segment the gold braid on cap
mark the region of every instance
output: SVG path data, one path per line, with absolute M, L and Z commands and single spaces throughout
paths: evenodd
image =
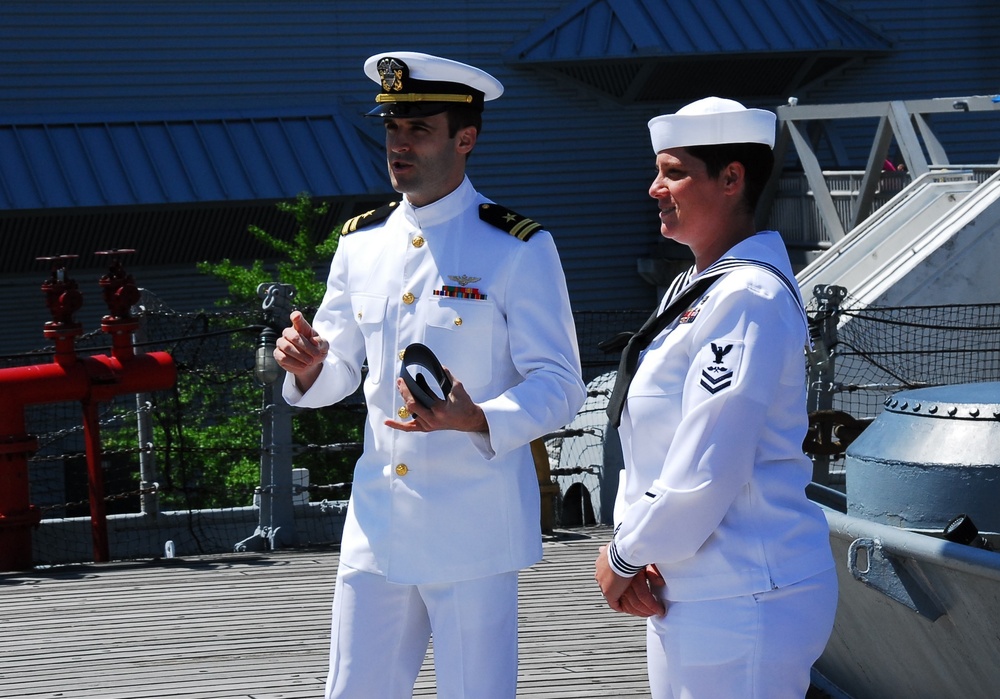
M 415 93 L 403 94 L 386 94 L 382 93 L 377 95 L 375 99 L 376 103 L 382 103 L 389 102 L 393 103 L 400 102 L 450 102 L 471 104 L 474 101 L 472 95 L 440 94 L 419 94 Z

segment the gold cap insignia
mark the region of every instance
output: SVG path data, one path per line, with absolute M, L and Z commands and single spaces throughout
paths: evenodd
M 385 57 L 378 62 L 377 69 L 381 79 L 381 85 L 384 92 L 402 92 L 404 79 L 407 69 L 406 65 L 397 59 L 390 57 Z

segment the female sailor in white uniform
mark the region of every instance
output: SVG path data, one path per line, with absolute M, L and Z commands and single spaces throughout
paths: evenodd
M 662 302 L 660 322 L 637 334 L 625 351 L 609 413 L 620 433 L 626 467 L 615 510 L 616 534 L 597 559 L 595 576 L 611 608 L 647 617 L 648 672 L 654 699 L 803 698 L 809 686 L 811 665 L 822 652 L 832 630 L 837 598 L 837 585 L 825 516 L 804 494 L 812 468 L 801 447 L 808 426 L 804 348 L 808 335 L 807 321 L 785 248 L 777 232 L 755 230 L 754 209 L 773 166 L 775 114 L 711 96 L 649 122 L 657 169 L 649 194 L 658 201 L 662 235 L 690 247 L 696 260 L 692 270 L 678 278 Z

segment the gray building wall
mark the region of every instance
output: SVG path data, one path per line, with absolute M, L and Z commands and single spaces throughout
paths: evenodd
M 6 0 L 0 7 L 0 120 L 28 122 L 141 118 L 163 114 L 227 115 L 258 112 L 275 113 L 337 108 L 376 140 L 381 140 L 381 124 L 359 116 L 371 106 L 376 87 L 360 70 L 365 57 L 382 50 L 401 49 L 432 52 L 483 67 L 504 82 L 506 94 L 487 108 L 485 129 L 469 168 L 474 184 L 488 196 L 545 224 L 553 232 L 561 252 L 576 309 L 650 308 L 656 290 L 637 276 L 637 258 L 651 253 L 659 237 L 655 207 L 646 192 L 653 168 L 645 122 L 654 115 L 676 109 L 680 104 L 624 105 L 565 80 L 505 62 L 504 53 L 570 3 L 563 0 L 508 0 L 503 3 L 366 0 L 362 2 L 301 0 L 179 2 L 175 0 L 98 1 Z M 863 61 L 796 94 L 803 104 L 997 93 L 1000 89 L 1000 5 L 994 0 L 958 0 L 943 5 L 926 0 L 830 0 L 894 42 L 890 56 Z M 955 162 L 996 162 L 1000 149 L 1000 133 L 986 118 L 946 121 L 941 135 Z M 824 166 L 862 167 L 871 135 L 867 126 L 847 133 Z
M 835 0 L 836 5 L 892 42 L 893 52 L 883 57 L 863 60 L 824 80 L 798 95 L 801 104 L 816 103 L 822 104 L 979 95 L 997 95 L 1000 90 L 1000 3 L 995 0 L 955 0 L 944 3 L 927 0 Z M 954 164 L 974 164 L 997 163 L 1000 158 L 1000 125 L 995 114 L 937 115 L 930 121 Z M 868 148 L 874 133 L 874 125 L 868 122 L 852 134 Z M 854 148 L 846 165 L 863 166 L 865 153 Z M 834 166 L 842 155 L 828 153 L 824 166 Z M 849 139 L 852 133 L 845 130 L 844 138 Z

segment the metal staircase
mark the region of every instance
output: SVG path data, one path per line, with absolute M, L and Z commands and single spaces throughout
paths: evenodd
M 979 96 L 870 103 L 798 106 L 794 101 L 778 109 L 778 135 L 774 154 L 780 163 L 793 146 L 831 246 L 801 269 L 796 278 L 807 301 L 817 286 L 843 286 L 856 304 L 906 305 L 998 302 L 1000 295 L 986 280 L 994 278 L 1000 265 L 1000 164 L 954 166 L 930 126 L 928 115 L 946 113 L 1000 112 L 1000 96 Z M 876 119 L 877 125 L 865 172 L 845 214 L 830 190 L 831 172 L 823 170 L 816 153 L 816 135 L 836 120 Z M 887 155 L 894 141 L 913 181 L 880 207 L 877 203 Z M 774 195 L 777 185 L 773 181 L 763 201 Z
M 797 280 L 803 291 L 810 292 L 818 285 L 835 285 L 845 287 L 856 301 L 864 305 L 877 302 L 892 305 L 928 301 L 907 299 L 931 284 L 951 266 L 948 260 L 957 261 L 970 252 L 970 246 L 985 244 L 984 254 L 1000 262 L 993 252 L 995 236 L 984 237 L 982 233 L 995 229 L 1000 222 L 1000 174 L 996 173 L 980 185 L 969 169 L 939 169 L 921 175 L 895 197 L 798 273 Z M 963 230 L 965 242 L 959 245 L 955 239 Z M 933 267 L 921 270 L 923 263 L 936 260 Z

